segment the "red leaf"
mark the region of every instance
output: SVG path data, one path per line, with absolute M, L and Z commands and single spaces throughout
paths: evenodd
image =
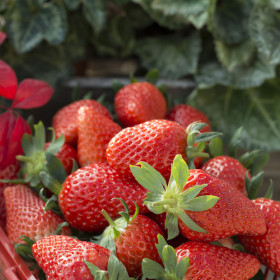
M 7 36 L 4 32 L 0 31 L 0 45 L 3 43 Z
M 17 78 L 12 68 L 7 64 L 4 61 L 0 60 L 0 96 L 2 96 L 8 99 L 14 99 L 16 93 L 17 85 Z
M 53 93 L 53 89 L 45 82 L 39 80 L 31 79 L 25 79 L 25 80 L 21 82 L 19 86 L 11 108 L 15 108 L 28 109 L 33 108 L 40 107 L 47 103 L 50 99 Z
M 4 168 L 7 166 L 16 162 L 16 155 L 22 154 L 21 139 L 24 133 L 28 133 L 31 134 L 31 130 L 27 123 L 23 118 L 19 116 L 15 116 L 12 111 L 8 111 L 0 115 L 0 169 Z

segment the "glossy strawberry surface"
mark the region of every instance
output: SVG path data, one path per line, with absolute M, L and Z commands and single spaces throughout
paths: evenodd
M 247 280 L 253 277 L 257 273 L 260 268 L 260 262 L 253 256 L 239 251 L 217 246 L 203 242 L 191 241 L 181 245 L 175 249 L 178 261 L 185 257 L 189 257 L 190 265 L 184 277 L 184 280 L 200 280 L 204 279 L 211 280 L 221 279 L 226 280 Z
M 264 265 L 268 266 L 270 270 L 280 276 L 280 202 L 269 199 L 263 198 L 258 198 L 253 201 L 255 204 L 262 212 L 265 216 L 267 230 L 264 235 L 256 236 L 239 236 L 239 240 L 248 252 L 255 255 Z
M 4 193 L 5 201 L 6 205 L 7 221 L 6 227 L 8 236 L 11 242 L 19 243 L 19 236 L 24 235 L 34 240 L 38 240 L 48 235 L 55 234 L 58 227 L 64 220 L 59 216 L 50 210 L 44 211 L 45 204 L 31 189 L 24 185 L 15 185 L 5 188 Z M 72 234 L 68 227 L 64 227 L 62 233 L 65 234 Z
M 107 150 L 107 160 L 109 164 L 119 172 L 127 176 L 131 174 L 129 165 L 134 165 L 141 161 L 146 162 L 162 174 L 165 178 L 169 178 L 171 166 L 174 158 L 177 154 L 181 154 L 186 160 L 186 155 L 185 151 L 186 147 L 187 136 L 184 129 L 178 124 L 174 122 L 166 120 L 153 120 L 131 127 L 125 128 L 120 132 L 109 142 Z
M 91 262 L 102 270 L 106 270 L 110 254 L 109 250 L 93 243 L 78 240 L 71 237 L 59 235 L 51 235 L 36 242 L 32 247 L 33 256 L 46 275 L 48 280 L 92 280 L 94 279 L 84 261 Z
M 137 82 L 125 86 L 118 91 L 115 97 L 114 103 L 115 109 L 116 114 L 120 122 L 125 126 L 131 126 L 145 122 L 154 119 L 164 119 L 166 112 L 166 101 L 162 93 L 152 84 L 148 82 Z
M 209 174 L 202 170 L 196 169 L 191 169 L 189 172 L 189 179 L 183 190 L 184 191 L 193 186 L 207 184 L 197 196 L 208 195 L 213 195 L 220 198 L 215 206 L 214 206 L 208 210 L 200 212 L 193 212 L 185 210 L 188 215 L 202 228 L 208 232 L 206 233 L 201 233 L 194 231 L 189 228 L 179 219 L 179 223 L 182 234 L 190 240 L 209 241 L 219 240 L 220 239 L 238 234 L 260 235 L 265 233 L 266 229 L 266 225 L 263 213 L 260 210 L 253 202 L 243 195 L 236 189 L 232 187 L 225 182 Z
M 7 187 L 13 185 L 10 183 L 6 183 L 0 182 L 0 228 L 1 226 L 4 230 L 6 227 L 6 211 L 5 207 L 4 190 Z M 17 172 L 18 172 L 20 167 L 19 162 L 14 163 L 16 164 L 11 164 L 9 165 L 5 168 L 0 170 L 0 179 L 10 180 L 18 178 L 17 177 Z
M 247 196 L 247 193 L 245 185 L 245 176 L 247 171 L 248 171 L 239 161 L 234 158 L 228 156 L 222 155 L 224 156 L 219 156 L 211 159 L 205 163 L 202 167 L 202 170 L 223 180 L 240 191 L 243 195 Z
M 83 106 L 88 106 L 93 108 L 97 112 L 109 118 L 111 118 L 110 114 L 106 107 L 94 100 L 78 100 L 62 108 L 53 116 L 52 122 L 52 126 L 55 130 L 57 138 L 62 134 L 65 136 L 65 143 L 67 143 L 75 146 L 77 141 L 78 136 L 77 115 L 79 109 Z
M 78 159 L 80 166 L 83 166 L 98 162 L 106 162 L 106 149 L 109 142 L 118 132 L 122 130 L 121 126 L 116 123 L 110 119 L 98 113 L 91 107 L 86 107 L 84 106 L 79 109 L 78 116 L 78 142 L 77 146 L 78 154 Z
M 132 215 L 135 209 L 133 201 L 140 207 L 140 213 L 147 213 L 148 209 L 144 205 L 144 200 L 147 191 L 135 181 L 130 180 L 116 172 L 112 167 L 104 163 L 95 163 L 79 169 L 67 177 L 67 178 L 63 184 L 59 197 L 59 204 L 66 220 L 71 226 L 82 231 L 93 232 L 104 230 L 108 223 L 100 211 L 104 208 L 113 220 L 118 217 L 119 213 L 122 209 L 122 205 L 120 201 L 112 198 L 122 198 L 128 205 Z
M 168 119 L 176 122 L 179 123 L 182 127 L 186 129 L 190 124 L 197 121 L 202 122 L 207 124 L 208 125 L 201 129 L 202 133 L 211 131 L 211 125 L 209 120 L 205 114 L 204 113 L 189 105 L 183 104 L 179 104 L 175 106 L 168 112 L 168 113 L 166 117 Z

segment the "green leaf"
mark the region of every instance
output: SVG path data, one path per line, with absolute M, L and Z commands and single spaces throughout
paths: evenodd
M 202 228 L 197 224 L 183 211 L 181 211 L 178 215 L 179 217 L 187 227 L 189 227 L 191 230 L 203 233 L 207 233 L 207 231 Z
M 217 137 L 222 135 L 224 133 L 220 132 L 206 132 L 204 133 L 203 133 L 196 135 L 195 139 L 195 143 L 206 142 L 211 140 Z
M 178 279 L 183 279 L 188 269 L 189 265 L 189 258 L 187 257 L 183 257 L 185 258 L 182 258 L 179 262 L 176 267 L 176 275 Z
M 56 154 L 61 148 L 63 145 L 65 141 L 65 139 L 64 135 L 60 135 L 60 137 L 51 142 L 51 143 L 46 150 L 46 153 Z
M 165 228 L 167 229 L 168 233 L 168 240 L 172 239 L 179 235 L 178 219 L 177 215 L 175 215 L 169 212 L 166 213 Z
M 160 214 L 166 211 L 164 205 L 155 206 L 154 203 L 155 202 L 161 201 L 163 198 L 163 194 L 159 193 L 148 192 L 146 197 L 144 201 L 145 201 L 145 205 L 147 206 L 150 211 L 156 214 Z
M 205 184 L 203 185 L 196 185 L 192 187 L 189 188 L 183 192 L 182 196 L 184 203 L 186 203 L 191 200 L 195 198 L 201 191 L 205 186 L 208 186 Z
M 280 16 L 277 10 L 274 9 L 272 5 L 269 4 L 269 1 L 265 0 L 260 0 L 255 6 L 250 16 L 249 25 L 250 34 L 252 39 L 256 44 L 259 51 L 263 53 L 271 64 L 276 64 L 280 63 L 280 32 L 279 28 L 280 22 Z
M 165 16 L 161 11 L 157 10 L 152 7 L 152 4 L 154 0 L 132 0 L 132 2 L 139 4 L 149 15 L 152 19 L 160 25 L 167 28 L 172 30 L 175 29 L 181 29 L 186 25 L 183 23 L 175 17 L 173 16 Z
M 47 164 L 46 162 L 47 169 L 50 175 L 55 179 L 61 184 L 63 184 L 67 176 L 67 174 L 63 165 L 61 161 L 54 155 L 50 153 L 46 153 Z
M 168 244 L 162 235 L 158 234 L 157 236 L 158 240 L 158 243 L 155 244 L 159 255 L 161 259 L 162 261 L 163 259 L 163 249 L 167 244 L 168 246 Z
M 199 212 L 201 211 L 205 211 L 213 207 L 217 202 L 220 198 L 216 196 L 208 195 L 204 195 L 206 196 L 201 196 L 193 198 L 193 199 L 188 202 L 185 203 L 185 205 L 184 209 L 186 210 Z
M 6 27 L 8 36 L 11 40 L 16 52 L 20 53 L 24 53 L 29 51 L 38 45 L 41 41 L 45 39 L 52 45 L 58 45 L 64 40 L 67 32 L 67 23 L 65 11 L 61 5 L 50 2 L 44 5 L 37 7 L 35 11 L 30 8 L 27 1 L 18 1 L 16 6 L 15 4 L 7 20 Z
M 44 185 L 46 187 L 53 193 L 57 195 L 58 196 L 62 188 L 62 187 L 59 181 L 50 176 L 49 174 L 43 171 L 42 170 L 39 174 L 40 179 Z
M 255 56 L 256 48 L 255 44 L 249 39 L 248 39 L 236 45 L 228 45 L 224 43 L 221 41 L 215 41 L 215 47 L 217 56 L 221 64 L 230 72 L 234 70 L 236 68 L 241 66 L 250 64 L 254 57 Z
M 270 159 L 270 157 L 268 153 L 258 153 L 254 158 L 252 164 L 248 167 L 250 171 L 251 175 L 255 175 L 262 171 L 263 169 L 269 161 Z
M 44 150 L 45 145 L 46 141 L 45 127 L 44 126 L 42 122 L 41 121 L 36 125 L 34 125 L 35 132 L 34 139 L 34 143 L 36 150 L 40 150 L 40 151 Z
M 172 175 L 176 182 L 177 186 L 177 188 L 181 191 L 187 182 L 189 175 L 189 171 L 187 163 L 184 160 L 181 155 L 176 155 L 173 162 L 171 170 Z
M 160 279 L 165 276 L 165 271 L 163 267 L 158 263 L 152 260 L 145 258 L 142 261 L 142 272 L 144 275 L 150 279 Z
M 264 198 L 273 199 L 273 186 L 274 188 L 272 179 L 270 179 L 270 184 L 268 188 L 266 194 L 265 192 Z
M 216 137 L 212 139 L 209 143 L 209 150 L 211 157 L 215 157 L 220 156 L 224 154 L 223 147 L 223 142 L 221 138 L 220 137 Z
M 237 156 L 237 152 L 240 145 L 241 138 L 241 134 L 243 130 L 243 127 L 241 126 L 235 131 L 231 139 L 230 138 L 229 147 L 229 155 L 232 157 L 236 158 Z M 229 100 L 231 98 L 230 94 L 229 96 Z
M 152 84 L 156 84 L 157 80 L 158 82 L 159 77 L 159 73 L 158 69 L 153 69 L 149 71 L 145 76 L 146 81 L 152 83 Z
M 165 266 L 165 269 L 169 271 L 174 271 L 176 270 L 177 260 L 176 252 L 175 252 L 174 248 L 169 245 L 165 245 L 167 246 L 164 246 L 162 254 L 163 256 L 163 262 Z
M 95 31 L 95 32 L 99 33 L 102 29 L 103 28 L 106 21 L 106 1 L 100 0 L 82 0 L 83 6 L 83 12 L 85 16 L 85 17 Z
M 218 0 L 210 0 L 209 19 L 208 24 L 208 28 L 211 32 L 215 39 L 223 42 L 227 44 L 237 44 L 245 40 L 249 37 L 248 27 L 249 15 L 255 0 L 249 0 L 245 1 L 241 0 L 221 1 L 217 4 Z
M 23 151 L 26 156 L 30 156 L 31 155 L 35 152 L 35 148 L 36 148 L 34 144 L 33 143 L 33 139 L 32 135 L 25 133 L 22 137 L 21 143 Z
M 89 269 L 91 273 L 94 277 L 95 280 L 105 280 L 107 279 L 106 274 L 107 276 L 107 272 L 105 271 L 100 270 L 98 267 L 91 263 L 87 261 L 84 261 L 87 266 Z
M 151 166 L 145 162 L 140 162 L 137 164 L 141 166 L 136 166 L 130 165 L 130 169 L 133 175 L 139 184 L 140 184 L 145 188 L 151 191 L 159 193 L 163 193 L 166 187 L 167 187 L 166 182 L 162 175 L 156 170 Z
M 235 131 L 243 125 L 243 130 L 240 136 L 240 148 L 247 150 L 257 149 L 269 152 L 280 149 L 280 99 L 279 90 L 269 83 L 266 83 L 259 88 L 252 90 L 229 90 L 224 87 L 217 86 L 210 89 L 199 89 L 192 103 L 196 108 L 203 111 L 209 117 L 215 131 L 224 131 L 223 140 L 228 143 Z
M 261 172 L 255 176 L 253 176 L 249 182 L 249 184 L 247 183 L 248 181 L 249 180 L 245 180 L 246 189 L 248 194 L 248 198 L 252 199 L 256 199 L 258 195 L 259 191 L 263 184 L 263 172 Z
M 190 22 L 198 29 L 202 28 L 207 22 L 208 16 L 208 12 L 207 12 L 209 5 L 209 1 L 207 0 L 195 1 L 197 0 L 179 0 L 175 1 L 171 0 L 153 0 L 152 3 L 152 8 L 163 13 L 166 16 L 176 17 L 175 18 L 183 23 L 187 24 Z
M 137 41 L 135 51 L 140 58 L 143 65 L 147 69 L 151 69 L 155 68 L 159 70 L 161 76 L 171 78 L 179 78 L 189 74 L 193 74 L 196 73 L 200 53 L 201 49 L 201 41 L 199 33 L 195 32 L 187 37 L 183 36 L 175 35 L 157 36 L 156 38 L 152 37 L 148 37 Z M 159 56 L 158 54 L 162 54 Z
M 112 280 L 128 280 L 129 278 L 128 272 L 127 271 L 125 267 L 118 259 L 113 252 L 112 254 L 111 252 L 108 264 L 108 271 L 109 279 Z
M 76 10 L 80 4 L 81 1 L 79 0 L 64 0 L 64 2 L 67 7 L 70 11 Z

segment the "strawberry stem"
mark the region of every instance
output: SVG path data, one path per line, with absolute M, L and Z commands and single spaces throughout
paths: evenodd
M 115 223 L 111 218 L 107 212 L 103 209 L 101 211 L 103 215 L 110 225 L 111 226 L 114 228 L 116 227 L 116 224 Z

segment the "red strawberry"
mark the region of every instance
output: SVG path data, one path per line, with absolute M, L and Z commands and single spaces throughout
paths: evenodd
M 131 126 L 145 122 L 154 119 L 164 119 L 166 112 L 166 100 L 162 94 L 155 86 L 148 82 L 137 82 L 125 86 L 118 91 L 115 97 L 114 103 L 115 109 L 116 114 L 120 122 L 125 126 Z
M 202 112 L 189 105 L 183 104 L 179 104 L 175 106 L 169 111 L 169 112 L 166 117 L 169 120 L 174 121 L 178 123 L 184 128 L 186 129 L 191 123 L 199 121 L 208 124 L 208 125 L 201 129 L 202 133 L 211 131 L 211 127 L 210 122 L 205 114 Z
M 154 261 L 161 263 L 161 260 L 158 254 L 155 244 L 157 241 L 157 235 L 160 234 L 162 235 L 162 231 L 157 223 L 156 223 L 147 217 L 142 215 L 138 215 L 138 208 L 133 216 L 129 216 L 129 210 L 126 204 L 123 202 L 126 211 L 120 213 L 121 217 L 113 221 L 109 216 L 107 212 L 103 210 L 102 212 L 110 224 L 104 231 L 99 245 L 108 244 L 108 239 L 112 242 L 114 242 L 117 257 L 125 266 L 129 275 L 135 277 L 141 274 L 141 266 L 143 258 L 148 258 Z
M 140 186 L 137 182 L 127 179 L 126 177 L 119 174 L 111 167 L 104 163 L 95 163 L 76 170 L 73 174 L 69 175 L 63 184 L 62 189 L 59 195 L 59 205 L 67 222 L 73 227 L 80 230 L 90 232 L 97 232 L 102 230 L 109 224 L 101 213 L 102 209 L 106 210 L 113 219 L 115 219 L 122 208 L 121 202 L 116 200 L 112 200 L 113 198 L 118 197 L 125 200 L 132 212 L 135 207 L 134 207 L 133 201 L 139 205 L 140 209 L 140 213 L 146 213 L 148 212 L 147 208 L 143 205 L 146 194 L 146 190 Z
M 9 239 L 13 242 L 18 243 L 20 235 L 24 235 L 34 240 L 38 240 L 44 237 L 55 233 L 60 223 L 62 223 L 64 220 L 56 214 L 49 210 L 44 211 L 45 204 L 31 189 L 24 185 L 17 185 L 8 187 L 4 190 L 4 194 L 6 206 L 7 220 L 7 224 L 6 226 Z M 63 228 L 63 234 L 70 234 L 69 228 Z
M 52 122 L 52 126 L 55 130 L 57 138 L 62 134 L 65 136 L 65 143 L 76 145 L 78 134 L 77 122 L 77 118 L 78 110 L 83 106 L 88 106 L 93 108 L 96 112 L 105 116 L 111 118 L 109 111 L 101 104 L 94 100 L 78 100 L 64 107 L 57 112 L 54 116 Z
M 82 106 L 79 110 L 77 118 L 78 120 L 78 143 L 77 147 L 78 153 L 78 160 L 80 165 L 83 166 L 98 162 L 106 162 L 106 149 L 109 142 L 122 128 L 118 124 L 114 122 L 110 119 L 102 115 L 97 113 L 92 107 L 88 107 Z
M 68 144 L 63 144 L 59 150 L 55 155 L 62 163 L 64 167 L 67 174 L 70 174 L 72 170 L 73 166 L 73 160 L 78 161 L 77 157 L 77 153 L 76 149 L 72 146 Z M 49 142 L 45 144 L 45 149 L 47 149 L 51 143 Z
M 260 210 L 247 197 L 243 196 L 240 192 L 223 181 L 201 170 L 195 169 L 188 170 L 188 167 L 181 155 L 177 155 L 172 163 L 171 176 L 168 185 L 165 181 L 161 174 L 145 162 L 141 162 L 136 166 L 130 166 L 131 170 L 137 181 L 149 191 L 145 203 L 150 210 L 156 214 L 166 213 L 166 219 L 165 224 L 168 230 L 168 238 L 171 239 L 175 237 L 179 234 L 178 224 L 183 235 L 190 240 L 207 241 L 213 241 L 239 234 L 261 235 L 265 233 L 266 227 L 264 217 Z
M 57 280 L 65 280 L 63 279 L 72 280 L 93 280 L 93 277 L 84 261 L 88 261 L 103 270 L 107 269 L 108 262 L 110 254 L 109 250 L 93 243 L 78 240 L 71 237 L 59 235 L 53 235 L 44 238 L 36 242 L 32 247 L 33 256 L 46 275 L 48 280 L 56 279 Z
M 189 267 L 183 279 L 186 280 L 190 279 L 192 280 L 207 279 L 212 280 L 216 279 L 233 280 L 246 280 L 251 278 L 260 270 L 260 263 L 254 256 L 238 251 L 202 242 L 191 241 L 183 244 L 175 249 L 178 262 L 185 257 L 189 257 Z
M 267 230 L 265 234 L 257 236 L 239 236 L 239 240 L 248 252 L 256 256 L 264 265 L 268 266 L 270 270 L 280 276 L 280 202 L 265 198 L 258 198 L 253 201 L 255 204 L 262 212 L 265 216 Z
M 138 163 L 140 161 L 144 161 L 148 163 L 161 173 L 166 178 L 168 178 L 170 174 L 170 169 L 174 158 L 177 154 L 181 154 L 186 161 L 187 136 L 184 129 L 178 124 L 174 122 L 166 120 L 152 120 L 133 127 L 126 128 L 121 131 L 109 142 L 107 150 L 107 160 L 110 165 L 119 172 L 128 176 L 130 173 L 129 165 Z
M 7 187 L 13 185 L 9 183 L 4 183 L 0 182 L 0 228 L 1 226 L 4 230 L 6 227 L 6 211 L 5 207 L 4 190 Z M 1 170 L 0 171 L 0 179 L 11 180 L 16 179 L 17 177 L 17 172 L 18 172 L 20 167 L 19 162 L 14 163 L 16 164 L 11 164 L 9 165 L 5 168 Z
M 244 196 L 237 190 L 226 183 L 211 175 L 201 170 L 189 170 L 189 178 L 183 190 L 184 191 L 196 185 L 201 185 L 206 184 L 207 186 L 203 188 L 199 195 L 213 195 L 220 198 L 214 207 L 206 211 L 196 212 L 186 211 L 190 218 L 196 222 L 200 226 L 209 233 L 199 233 L 190 229 L 179 219 L 180 228 L 184 236 L 185 236 L 191 240 L 212 241 L 239 234 L 259 235 L 265 233 L 266 228 L 264 216 L 261 212 L 248 198 Z
M 209 160 L 202 166 L 202 170 L 223 180 L 240 191 L 243 195 L 247 196 L 247 193 L 245 185 L 245 175 L 248 170 L 237 160 L 234 158 L 228 156 L 222 155 L 224 156 L 218 156 Z

